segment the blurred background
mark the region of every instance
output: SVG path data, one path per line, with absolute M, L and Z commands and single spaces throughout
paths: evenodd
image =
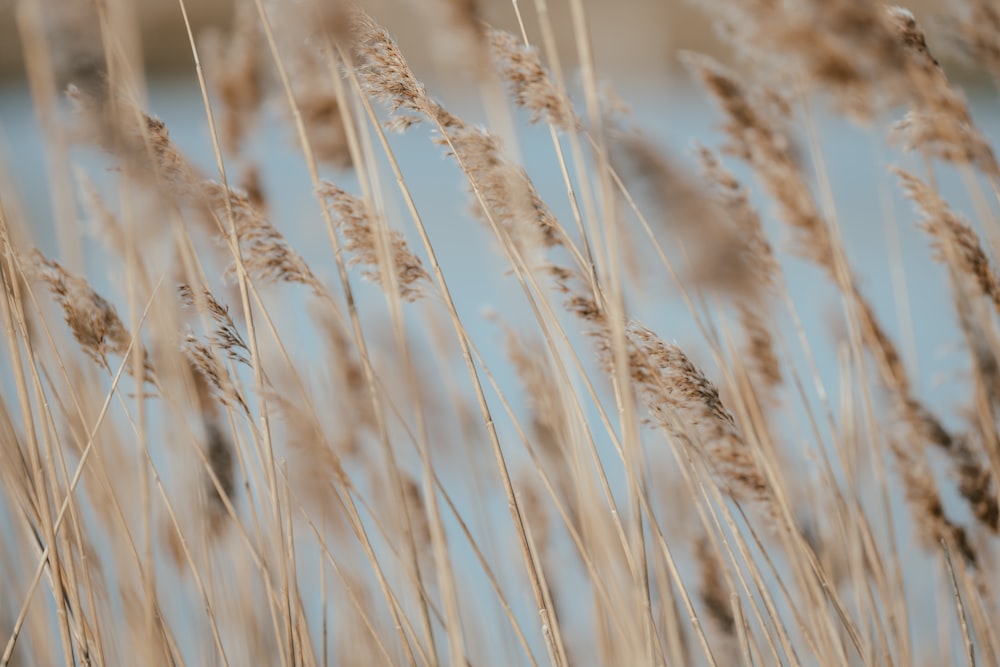
M 604 75 L 633 73 L 637 77 L 678 72 L 677 51 L 692 48 L 726 59 L 728 50 L 715 38 L 710 19 L 695 0 L 586 0 L 596 60 Z M 192 73 L 192 61 L 177 0 L 144 0 L 136 2 L 118 2 L 134 12 L 133 20 L 139 28 L 137 44 L 149 74 Z M 429 6 L 435 4 L 432 0 L 366 0 L 361 4 L 394 35 L 419 75 L 433 69 L 445 55 L 429 40 L 440 33 L 426 29 Z M 66 47 L 84 49 L 90 44 L 99 44 L 98 26 L 91 15 L 88 28 L 87 3 L 76 0 L 31 0 L 19 4 L 43 7 L 53 36 L 72 43 Z M 912 0 L 906 4 L 933 40 L 936 54 L 955 70 L 963 70 L 960 56 L 949 47 L 948 22 L 940 19 L 940 11 L 951 3 L 947 0 Z M 0 78 L 21 78 L 24 59 L 16 16 L 17 0 L 0 0 Z M 232 19 L 234 0 L 197 0 L 186 4 L 196 34 L 208 29 L 229 27 Z M 518 28 L 509 0 L 477 0 L 475 9 L 481 17 L 493 26 L 509 30 Z M 568 2 L 553 2 L 549 9 L 556 25 L 570 25 Z M 555 36 L 567 64 L 575 61 L 570 29 Z M 539 43 L 532 25 L 527 25 L 533 43 Z M 525 7 L 525 14 L 534 14 L 533 9 Z M 270 5 L 294 4 L 295 0 Z

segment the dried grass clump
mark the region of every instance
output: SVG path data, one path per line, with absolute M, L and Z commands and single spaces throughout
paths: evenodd
M 725 131 L 737 144 L 728 148 L 750 164 L 770 195 L 779 203 L 779 216 L 800 233 L 799 252 L 822 268 L 841 290 L 857 319 L 863 344 L 876 361 L 882 381 L 902 422 L 922 441 L 946 450 L 956 466 L 960 489 L 981 521 L 994 531 L 997 524 L 996 500 L 991 500 L 992 475 L 982 467 L 980 456 L 968 448 L 966 441 L 949 433 L 934 414 L 914 394 L 912 383 L 894 343 L 886 333 L 870 303 L 859 290 L 850 274 L 844 275 L 849 268 L 838 265 L 830 228 L 820 215 L 818 207 L 779 130 L 761 119 L 750 97 L 732 74 L 703 57 L 689 57 L 688 62 L 730 117 Z M 923 35 L 915 31 L 910 37 L 911 47 L 919 51 Z
M 224 664 L 549 665 L 823 665 L 1000 664 L 995 618 L 1000 462 L 1000 290 L 987 189 L 1000 185 L 992 147 L 974 123 L 965 94 L 946 77 L 912 14 L 859 0 L 712 0 L 746 69 L 740 75 L 704 55 L 684 59 L 724 113 L 720 151 L 696 143 L 693 166 L 658 148 L 596 76 L 604 68 L 587 29 L 587 4 L 512 6 L 520 33 L 492 29 L 471 1 L 424 3 L 426 41 L 456 45 L 460 59 L 443 76 L 477 76 L 488 126 L 460 118 L 429 92 L 445 84 L 440 70 L 418 79 L 387 30 L 360 9 L 318 0 L 243 0 L 226 41 L 190 39 L 215 162 L 182 154 L 185 127 L 168 127 L 143 105 L 128 2 L 19 3 L 17 14 L 51 182 L 26 198 L 0 173 L 0 507 L 0 665 Z M 935 329 L 898 344 L 880 301 L 865 295 L 866 267 L 841 214 L 864 206 L 826 166 L 855 154 L 826 154 L 827 110 L 884 132 L 901 107 L 909 115 L 883 138 L 919 152 L 927 173 L 895 171 L 920 219 L 902 235 L 928 241 L 951 295 L 932 304 L 933 289 L 898 310 L 934 308 Z M 954 24 L 991 71 L 996 12 L 971 0 Z M 462 191 L 415 174 L 444 152 L 474 199 L 472 229 L 431 207 L 461 209 Z M 928 355 L 919 344 L 944 331 L 953 308 L 971 359 Z M 815 274 L 831 288 L 847 335 L 829 337 L 808 284 Z M 53 44 L 45 13 L 65 3 L 82 24 L 79 40 Z M 131 319 L 95 290 L 99 271 L 125 276 Z M 30 231 L 49 229 L 56 222 L 60 260 L 24 251 Z M 66 133 L 53 91 L 70 77 L 77 113 Z M 564 77 L 562 37 L 574 42 L 581 75 Z M 110 252 L 77 239 L 81 210 Z M 275 131 L 294 134 L 289 151 L 262 155 Z M 297 252 L 325 220 L 330 247 Z M 963 177 L 974 215 L 963 215 L 954 172 Z M 772 222 L 792 232 L 791 249 L 773 242 Z M 259 123 L 271 94 L 287 113 Z M 356 282 L 377 281 L 390 298 L 374 298 Z M 331 288 L 312 271 L 322 265 L 340 277 Z M 236 275 L 239 289 L 226 297 L 215 286 Z M 155 342 L 156 375 L 139 337 Z M 545 63 L 527 36 L 538 33 L 545 39 Z M 77 344 L 59 345 L 62 318 Z
M 959 275 L 978 287 L 980 293 L 988 299 L 996 311 L 1000 314 L 1000 284 L 975 231 L 955 215 L 941 197 L 913 175 L 901 170 L 896 170 L 910 199 L 917 205 L 924 217 L 921 227 L 933 237 L 939 260 L 944 261 Z M 1000 530 L 1000 513 L 991 471 L 981 463 L 981 456 L 964 437 L 953 438 L 946 435 L 942 427 L 938 426 L 933 429 L 938 435 L 931 440 L 948 450 L 956 466 L 960 492 L 970 503 L 976 517 L 994 531 Z

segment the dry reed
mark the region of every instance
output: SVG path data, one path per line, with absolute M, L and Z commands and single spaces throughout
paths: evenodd
M 359 8 L 339 2 L 240 0 L 229 33 L 191 39 L 216 164 L 190 157 L 144 99 L 132 53 L 129 3 L 65 2 L 64 17 L 46 3 L 20 3 L 18 11 L 33 98 L 44 121 L 60 260 L 28 248 L 38 214 L 0 171 L 0 480 L 0 664 L 393 664 L 408 665 L 917 664 L 924 651 L 991 664 L 1000 651 L 995 621 L 1000 443 L 1000 278 L 995 265 L 995 211 L 980 189 L 1000 183 L 993 145 L 910 11 L 856 0 L 711 0 L 725 40 L 740 56 L 740 72 L 700 53 L 681 58 L 723 113 L 720 148 L 695 144 L 696 169 L 635 124 L 613 92 L 599 93 L 583 2 L 571 0 L 569 25 L 556 22 L 546 2 L 512 3 L 520 33 L 489 27 L 477 2 L 440 0 L 421 7 L 427 39 L 448 50 L 443 76 L 477 79 L 489 125 L 416 74 L 388 30 Z M 926 380 L 941 368 L 937 357 L 915 359 L 887 321 L 845 224 L 823 150 L 826 108 L 924 160 L 926 173 L 891 169 L 950 285 L 950 303 L 971 359 L 971 381 L 954 380 L 955 414 Z M 989 3 L 970 0 L 950 18 L 979 66 L 1000 80 L 1000 17 Z M 815 272 L 835 290 L 848 336 L 830 344 L 793 282 Z M 458 167 L 481 225 L 467 228 L 444 183 L 420 193 L 422 162 L 443 154 Z M 306 164 L 310 187 L 291 191 L 282 156 L 260 153 L 275 131 Z M 555 38 L 561 30 L 577 44 L 584 112 Z M 940 184 L 953 169 L 963 176 L 974 217 Z M 324 222 L 332 250 L 295 250 Z M 76 238 L 80 217 L 91 223 L 107 254 Z M 502 326 L 485 333 L 477 324 L 489 299 Z M 51 113 L 62 90 L 75 112 L 70 118 Z M 432 205 L 445 200 L 454 219 L 431 222 Z M 376 284 L 384 302 L 353 286 L 360 277 Z M 773 222 L 791 234 L 790 248 L 775 242 Z

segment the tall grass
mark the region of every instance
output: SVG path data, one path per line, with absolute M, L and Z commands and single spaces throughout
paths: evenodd
M 684 54 L 686 69 L 718 110 L 719 136 L 682 159 L 659 149 L 597 74 L 583 1 L 569 0 L 570 25 L 553 25 L 545 1 L 511 4 L 520 35 L 481 23 L 471 2 L 428 2 L 428 24 L 460 63 L 489 124 L 466 121 L 417 76 L 387 30 L 360 8 L 334 3 L 238 1 L 230 33 L 188 39 L 215 163 L 198 164 L 177 147 L 166 124 L 145 107 L 130 3 L 80 3 L 76 39 L 37 2 L 16 5 L 32 97 L 45 134 L 59 257 L 34 249 L 32 217 L 8 181 L 0 199 L 0 311 L 5 333 L 1 411 L 0 664 L 849 665 L 1000 664 L 996 622 L 1000 379 L 1000 276 L 995 266 L 1000 167 L 993 151 L 909 11 L 856 0 L 786 2 L 714 0 L 709 8 L 742 68 L 739 74 L 704 54 Z M 828 177 L 820 118 L 831 114 L 856 123 L 884 148 L 897 190 L 914 203 L 900 234 L 922 235 L 944 269 L 953 308 L 935 313 L 962 333 L 968 369 L 952 382 L 954 406 L 931 403 L 914 361 L 869 295 L 838 216 L 842 197 Z M 417 192 L 396 133 L 416 134 L 428 162 L 446 156 L 468 188 L 467 206 L 492 241 L 495 258 L 475 279 L 446 270 L 447 226 L 427 223 L 423 202 L 450 192 Z M 313 201 L 306 220 L 280 215 L 263 162 L 246 149 L 260 133 L 292 134 Z M 951 30 L 989 75 L 1000 78 L 1000 20 L 992 4 L 970 0 L 950 17 Z M 836 293 L 838 337 L 834 352 L 788 278 L 790 257 Z M 526 121 L 544 128 L 525 155 L 546 155 L 562 188 L 540 193 L 517 145 Z M 455 294 L 499 282 L 514 285 L 516 296 L 484 315 L 461 306 Z M 663 307 L 684 314 L 701 338 L 683 345 L 636 314 Z M 941 171 L 961 176 L 967 200 L 946 202 L 937 183 Z M 296 229 L 321 229 L 329 248 L 295 248 Z M 578 76 L 559 57 L 556 35 L 573 39 Z M 103 249 L 83 245 L 83 219 L 94 221 Z M 912 308 L 945 308 L 915 297 Z

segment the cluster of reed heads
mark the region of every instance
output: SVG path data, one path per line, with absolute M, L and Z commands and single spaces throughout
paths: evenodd
M 1000 297 L 997 157 L 909 11 L 860 0 L 712 0 L 706 7 L 744 69 L 738 74 L 705 54 L 684 54 L 687 73 L 717 109 L 719 140 L 662 152 L 597 74 L 583 1 L 566 0 L 572 25 L 554 25 L 546 2 L 511 2 L 512 34 L 484 24 L 473 2 L 426 2 L 430 40 L 448 41 L 490 123 L 471 123 L 450 110 L 413 71 L 389 32 L 359 7 L 327 2 L 239 1 L 230 32 L 189 40 L 215 161 L 199 165 L 183 153 L 142 98 L 129 3 L 78 1 L 82 26 L 60 36 L 42 2 L 16 4 L 31 93 L 45 137 L 59 257 L 35 249 L 31 229 L 41 226 L 7 180 L 0 198 L 0 313 L 4 332 L 0 405 L 0 665 L 817 665 L 1000 664 L 998 562 L 1000 446 Z M 952 295 L 951 303 L 918 303 L 953 321 L 966 353 L 950 405 L 936 405 L 896 339 L 908 325 L 875 308 L 842 237 L 835 192 L 826 176 L 817 112 L 851 120 L 888 154 L 893 186 L 914 205 L 900 215 L 901 234 L 923 236 Z M 479 225 L 501 272 L 452 277 L 437 257 L 449 251 L 447 225 L 426 224 L 397 132 L 428 139 L 420 160 L 446 160 L 466 188 L 440 191 L 473 213 L 448 225 Z M 270 165 L 246 149 L 256 134 L 291 135 L 312 196 L 308 216 L 290 219 L 271 206 Z M 1000 82 L 1000 14 L 988 0 L 952 3 L 947 32 L 987 75 Z M 790 257 L 830 286 L 838 329 L 834 379 L 820 370 L 832 344 L 801 318 L 786 275 Z M 452 288 L 503 280 L 517 296 L 517 314 L 459 307 Z M 689 318 L 701 336 L 687 343 L 636 319 L 635 304 L 650 300 Z M 562 185 L 542 195 L 516 145 L 527 123 Z M 936 171 L 960 175 L 976 216 L 964 217 L 940 194 Z M 319 230 L 330 244 L 319 267 L 293 246 L 302 228 Z M 560 33 L 576 46 L 572 66 L 554 46 Z

